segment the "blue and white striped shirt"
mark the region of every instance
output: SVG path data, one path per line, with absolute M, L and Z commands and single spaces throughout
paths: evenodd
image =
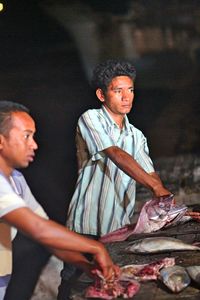
M 117 146 L 133 156 L 136 161 L 149 173 L 154 171 L 153 164 L 148 154 L 149 153 L 146 139 L 142 132 L 129 123 L 127 116 L 125 116 L 124 125 L 122 131 L 111 117 L 103 105 L 101 109 L 91 109 L 85 112 L 80 118 L 78 122 L 76 137 L 77 154 L 79 173 L 75 191 L 69 206 L 67 222 L 67 226 L 76 232 L 101 236 L 107 233 L 117 229 L 129 223 L 134 211 L 136 187 L 136 182 L 116 166 L 103 152 L 106 148 L 113 146 Z

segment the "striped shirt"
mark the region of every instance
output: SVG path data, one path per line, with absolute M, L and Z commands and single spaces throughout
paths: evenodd
M 142 132 L 129 123 L 127 116 L 125 116 L 123 129 L 121 130 L 108 113 L 104 106 L 99 109 L 92 109 L 85 112 L 79 119 L 76 134 L 76 139 L 78 166 L 78 178 L 74 194 L 70 203 L 67 220 L 67 226 L 76 232 L 101 236 L 107 233 L 117 229 L 129 223 L 134 211 L 136 188 L 136 182 L 115 165 L 104 153 L 103 150 L 112 146 L 117 146 L 131 155 L 143 168 L 147 173 L 154 172 L 153 164 L 148 154 L 149 153 L 146 139 Z

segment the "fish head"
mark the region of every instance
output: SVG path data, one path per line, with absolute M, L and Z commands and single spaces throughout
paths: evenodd
M 125 248 L 125 252 L 132 252 L 136 253 L 141 251 L 141 242 L 143 242 L 139 239 L 140 240 L 136 240 L 133 242 L 129 243 L 127 247 Z
M 169 196 L 162 197 L 154 199 L 154 200 L 146 209 L 146 211 L 148 215 L 150 220 L 159 221 L 165 221 L 169 222 L 179 215 L 181 216 L 184 215 L 187 210 L 187 207 L 184 205 L 176 205 L 174 202 L 174 197 L 173 195 L 169 195 Z

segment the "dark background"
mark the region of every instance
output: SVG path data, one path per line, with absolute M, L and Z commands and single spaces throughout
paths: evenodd
M 89 86 L 89 82 L 78 47 L 72 34 L 65 29 L 59 21 L 49 16 L 42 7 L 41 3 L 47 5 L 53 1 L 22 1 L 3 1 L 5 9 L 0 15 L 0 56 L 1 60 L 0 69 L 0 100 L 12 100 L 27 105 L 36 121 L 37 129 L 36 139 L 39 145 L 35 162 L 27 169 L 23 171 L 34 194 L 40 203 L 44 206 L 51 218 L 61 222 L 65 221 L 67 207 L 73 191 L 77 174 L 74 136 L 77 120 L 81 113 L 85 110 L 99 105 Z M 189 153 L 199 153 L 199 96 L 200 44 L 199 40 L 200 26 L 192 21 L 195 13 L 200 17 L 199 1 L 135 1 L 148 17 L 140 19 L 134 16 L 137 26 L 144 27 L 161 27 L 168 26 L 180 35 L 186 32 L 191 40 L 191 50 L 190 43 L 186 43 L 189 47 L 180 52 L 165 49 L 155 52 L 147 52 L 134 62 L 137 68 L 136 97 L 133 110 L 129 116 L 130 121 L 142 130 L 148 138 L 151 156 L 155 159 L 162 156 L 166 157 Z M 111 20 L 122 17 L 128 13 L 131 1 L 92 1 L 84 1 L 96 13 L 104 25 Z M 109 58 L 109 47 L 106 47 L 107 51 L 103 51 L 101 59 Z M 188 16 L 192 19 L 185 19 L 178 23 L 180 16 Z M 73 5 L 83 1 L 66 1 Z M 101 45 L 107 42 L 102 35 Z M 114 26 L 110 34 L 115 35 Z M 110 54 L 115 53 L 114 45 Z M 192 60 L 191 53 L 196 55 Z

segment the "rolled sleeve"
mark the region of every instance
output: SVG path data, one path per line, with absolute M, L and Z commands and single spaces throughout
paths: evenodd
M 27 207 L 26 203 L 25 202 L 22 198 L 17 195 L 13 193 L 14 194 L 3 195 L 5 196 L 0 197 L 0 218 L 7 214 L 8 213 L 16 209 L 23 207 Z

